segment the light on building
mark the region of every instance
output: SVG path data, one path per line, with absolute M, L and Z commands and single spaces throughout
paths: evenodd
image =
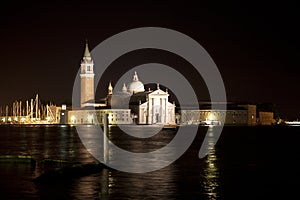
M 71 121 L 74 123 L 76 120 L 76 118 L 73 114 L 71 117 Z
M 25 122 L 26 118 L 24 117 L 22 117 L 21 120 L 21 122 Z
M 108 123 L 112 123 L 111 122 L 113 118 L 114 117 L 110 114 L 112 113 L 108 114 Z
M 66 110 L 66 105 L 64 103 L 62 106 L 62 110 Z
M 8 119 L 9 122 L 12 122 L 10 121 L 12 120 L 10 116 Z
M 215 120 L 215 116 L 211 113 L 209 113 L 208 118 L 208 120 L 213 121 Z
M 18 121 L 18 118 L 16 117 L 13 119 L 16 121 Z
M 2 122 L 5 122 L 5 117 L 3 117 L 2 120 Z
M 88 122 L 91 123 L 93 122 L 93 115 L 88 115 Z

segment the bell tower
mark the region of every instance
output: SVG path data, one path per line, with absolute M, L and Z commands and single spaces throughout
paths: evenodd
M 86 103 L 90 101 L 94 102 L 94 74 L 95 76 L 93 69 L 94 64 L 92 59 L 90 53 L 88 46 L 88 42 L 86 40 L 84 55 L 81 61 L 81 71 L 80 75 L 81 85 L 81 98 L 80 103 L 81 101 L 81 107 L 84 107 Z

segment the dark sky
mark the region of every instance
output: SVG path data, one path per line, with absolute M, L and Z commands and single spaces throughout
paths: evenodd
M 151 26 L 165 27 L 179 31 L 191 37 L 200 43 L 209 53 L 217 65 L 224 80 L 228 101 L 243 101 L 260 103 L 271 102 L 277 104 L 281 117 L 292 119 L 300 118 L 299 69 L 299 12 L 297 6 L 288 1 L 281 3 L 267 3 L 255 2 L 239 4 L 230 2 L 211 4 L 203 3 L 199 0 L 197 4 L 184 1 L 164 1 L 164 3 L 155 3 L 155 1 L 141 1 L 129 3 L 104 3 L 100 1 L 65 1 L 44 3 L 25 1 L 21 3 L 14 1 L 8 1 L 0 6 L 0 37 L 0 57 L 1 61 L 0 88 L 0 105 L 11 104 L 12 100 L 33 98 L 37 92 L 45 100 L 51 100 L 59 104 L 66 100 L 71 99 L 73 83 L 82 57 L 85 39 L 88 38 L 91 49 L 107 38 L 119 32 L 138 27 Z M 111 72 L 107 75 L 116 77 L 121 76 L 125 69 L 136 64 L 160 60 L 157 52 L 136 52 L 119 61 L 118 69 L 111 67 Z M 176 67 L 190 79 L 193 84 L 197 84 L 197 80 L 192 77 L 179 60 Z M 104 78 L 104 86 L 109 78 Z

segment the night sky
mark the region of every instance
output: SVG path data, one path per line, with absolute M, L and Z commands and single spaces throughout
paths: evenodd
M 239 4 L 227 2 L 220 4 L 192 3 L 185 1 L 165 1 L 159 4 L 152 1 L 141 1 L 129 3 L 104 3 L 100 1 L 66 1 L 44 3 L 25 1 L 21 3 L 13 1 L 8 1 L 0 6 L 1 45 L 0 52 L 1 65 L 0 86 L 0 105 L 11 104 L 14 100 L 34 98 L 37 92 L 43 100 L 51 100 L 58 104 L 71 99 L 73 83 L 83 54 L 85 39 L 87 38 L 91 49 L 107 38 L 122 31 L 134 28 L 149 26 L 165 27 L 179 31 L 191 37 L 200 43 L 209 53 L 219 68 L 225 84 L 227 95 L 229 101 L 242 101 L 258 103 L 271 102 L 276 104 L 281 117 L 293 120 L 300 117 L 299 50 L 299 8 L 288 1 L 280 4 L 255 2 Z M 131 53 L 120 58 L 110 68 L 99 87 L 98 98 L 104 94 L 108 80 L 114 81 L 131 67 L 144 63 L 156 61 L 171 65 L 176 65 L 176 69 L 183 73 L 196 86 L 198 79 L 190 75 L 191 67 L 185 67 L 185 62 L 179 59 L 174 63 L 173 55 L 166 55 L 160 58 L 161 52 L 155 51 L 141 51 Z M 204 94 L 199 100 L 207 100 Z

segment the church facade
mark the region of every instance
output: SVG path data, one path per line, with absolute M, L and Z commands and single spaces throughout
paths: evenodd
M 168 101 L 169 95 L 167 91 L 164 91 L 159 88 L 159 84 L 158 83 L 156 90 L 152 91 L 151 91 L 136 93 L 132 95 L 132 99 L 130 105 L 132 109 L 136 115 L 136 120 L 138 124 L 175 124 L 175 104 Z

